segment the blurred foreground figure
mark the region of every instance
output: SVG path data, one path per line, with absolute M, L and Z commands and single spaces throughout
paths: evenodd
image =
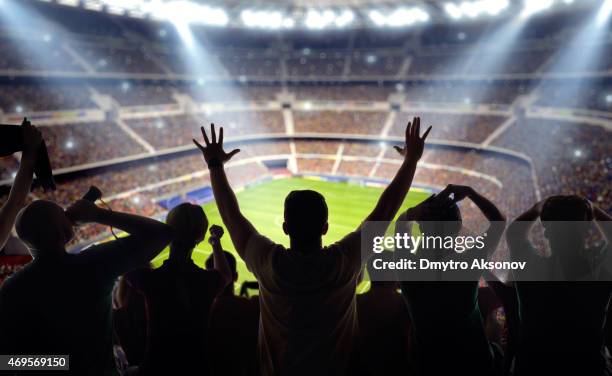
M 609 374 L 612 370 L 609 357 L 605 349 L 605 335 L 604 328 L 612 288 L 610 272 L 601 266 L 610 258 L 609 243 L 612 238 L 610 216 L 584 198 L 577 196 L 553 196 L 538 203 L 520 216 L 508 227 L 507 240 L 513 259 L 525 261 L 531 266 L 552 277 L 552 272 L 564 277 L 547 280 L 529 281 L 518 278 L 515 282 L 519 300 L 521 327 L 521 340 L 517 355 L 515 375 L 569 374 L 591 376 Z M 550 256 L 543 257 L 529 239 L 529 234 L 538 219 L 542 222 L 546 239 L 550 246 Z M 589 231 L 594 225 L 605 239 L 605 244 L 595 248 L 588 247 L 586 243 Z
M 65 211 L 54 202 L 39 200 L 30 204 L 19 213 L 16 225 L 17 234 L 29 247 L 34 259 L 31 263 L 7 279 L 0 289 L 0 354 L 70 354 L 70 375 L 110 375 L 117 374 L 112 349 L 112 288 L 118 276 L 149 261 L 161 251 L 172 238 L 169 226 L 151 219 L 102 209 L 89 201 L 79 200 Z M 98 223 L 114 227 L 128 233 L 127 237 L 91 247 L 78 254 L 68 254 L 64 248 L 74 235 L 74 223 Z
M 170 256 L 158 269 L 137 269 L 126 276 L 129 283 L 145 297 L 147 316 L 147 344 L 144 360 L 139 369 L 138 375 L 171 375 L 204 374 L 208 367 L 207 332 L 209 313 L 215 297 L 231 282 L 231 273 L 227 261 L 222 252 L 220 241 L 223 231 L 218 225 L 210 228 L 214 259 L 214 270 L 208 272 L 196 265 L 192 260 L 193 249 L 204 239 L 208 226 L 208 220 L 201 206 L 184 203 L 175 207 L 168 213 L 166 222 L 173 229 L 174 237 L 170 245 Z
M 402 293 L 406 300 L 412 326 L 414 355 L 417 375 L 435 376 L 452 374 L 488 376 L 501 372 L 501 359 L 495 359 L 494 352 L 486 336 L 483 320 L 478 303 L 478 288 L 482 271 L 474 270 L 467 280 L 443 280 L 449 276 L 439 271 L 435 271 L 437 279 L 421 281 L 400 281 Z M 417 221 L 423 234 L 445 237 L 454 237 L 460 234 L 465 234 L 460 210 L 457 203 L 468 198 L 477 206 L 489 223 L 483 248 L 478 250 L 478 254 L 488 258 L 496 248 L 503 234 L 505 222 L 505 217 L 493 203 L 470 187 L 458 185 L 448 185 L 443 191 L 407 211 L 399 217 L 398 226 L 408 226 L 400 232 L 412 233 L 411 222 Z M 474 253 L 467 251 L 463 253 L 453 249 L 427 249 L 426 259 L 438 261 L 447 260 L 468 260 L 474 257 Z M 420 258 L 421 249 L 415 255 Z
M 23 151 L 18 172 L 17 173 L 7 200 L 0 210 L 0 251 L 4 248 L 6 243 L 10 236 L 17 214 L 25 204 L 33 178 L 34 170 L 36 165 L 37 151 L 43 140 L 40 131 L 24 118 L 24 120 L 19 130 L 23 140 Z
M 379 281 L 371 280 L 370 289 L 365 293 L 357 295 L 357 308 L 359 327 L 359 355 L 360 361 L 367 369 L 366 373 L 373 376 L 398 375 L 407 375 L 411 373 L 410 344 L 410 322 L 406 319 L 409 314 L 403 298 L 399 291 L 399 283 L 395 281 Z M 368 262 L 368 273 L 372 275 L 372 265 Z
M 209 336 L 210 362 L 212 375 L 231 376 L 259 375 L 259 371 L 257 359 L 257 341 L 259 322 L 259 302 L 257 297 L 250 298 L 236 295 L 234 285 L 238 278 L 235 258 L 231 253 L 223 251 L 233 275 L 233 280 L 216 299 L 210 314 L 209 327 Z M 206 261 L 206 268 L 211 271 L 214 267 L 214 257 L 210 256 Z
M 332 375 L 354 374 L 357 334 L 356 291 L 357 281 L 363 265 L 361 258 L 361 226 L 334 244 L 323 248 L 322 238 L 328 231 L 328 207 L 322 195 L 312 190 L 292 191 L 285 199 L 283 230 L 290 240 L 289 250 L 259 234 L 241 212 L 235 195 L 227 179 L 223 164 L 240 150 L 223 151 L 223 128 L 220 129 L 218 141 L 213 124 L 211 130 L 212 142 L 202 127 L 205 147 L 193 140 L 201 151 L 208 166 L 216 204 L 238 253 L 259 281 L 261 315 L 258 348 L 262 374 L 267 376 Z M 406 129 L 405 148 L 396 148 L 405 158 L 395 177 L 382 194 L 376 206 L 365 221 L 389 221 L 393 219 L 410 188 L 418 160 L 422 156 L 425 140 L 430 128 L 420 137 L 420 118 L 415 118 Z

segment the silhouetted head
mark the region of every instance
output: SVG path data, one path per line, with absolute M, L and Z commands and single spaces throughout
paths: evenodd
M 20 211 L 17 217 L 15 226 L 19 238 L 23 241 L 33 250 L 35 255 L 44 252 L 62 251 L 65 250 L 65 245 L 74 237 L 73 223 L 67 217 L 63 208 L 51 201 L 45 200 L 37 200 L 28 205 Z
M 323 196 L 317 192 L 310 190 L 293 191 L 286 197 L 284 207 L 284 217 L 283 230 L 291 238 L 292 244 L 310 246 L 315 243 L 320 242 L 321 238 L 328 230 L 328 208 Z M 301 252 L 308 249 L 299 249 Z
M 171 244 L 171 257 L 187 258 L 191 257 L 191 253 L 194 247 L 199 243 L 204 240 L 206 232 L 208 228 L 208 220 L 203 210 L 200 206 L 189 203 L 183 203 L 171 209 L 166 218 L 166 223 L 171 226 L 174 234 L 173 240 Z
M 544 203 L 541 210 L 540 217 L 545 230 L 545 235 L 554 247 L 555 244 L 569 244 L 582 243 L 587 234 L 592 218 L 592 211 L 589 203 L 585 198 L 575 195 L 559 195 L 549 197 Z
M 227 261 L 233 277 L 233 282 L 236 282 L 238 278 L 237 267 L 236 259 L 235 259 L 234 255 L 229 252 L 225 251 L 223 251 L 223 253 Z M 207 270 L 214 270 L 214 256 L 211 254 L 207 259 L 205 263 L 205 266 Z
M 460 210 L 457 204 L 449 201 L 434 200 L 423 204 L 423 206 L 419 216 L 416 220 L 418 222 L 422 232 L 428 235 L 451 236 L 456 236 L 461 229 L 462 223 L 462 219 Z

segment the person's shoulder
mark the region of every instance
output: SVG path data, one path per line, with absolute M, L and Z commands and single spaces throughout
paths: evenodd
M 31 277 L 31 270 L 32 268 L 30 264 L 28 264 L 11 275 L 6 278 L 0 285 L 0 296 L 7 298 L 12 296 L 16 293 L 18 294 L 25 289 L 27 289 L 30 284 Z
M 260 249 L 281 250 L 285 250 L 285 247 L 282 245 L 273 241 L 264 235 L 257 233 L 251 236 L 248 241 L 247 245 L 247 249 L 251 249 L 253 248 Z
M 323 248 L 325 251 L 342 249 L 359 247 L 361 239 L 361 231 L 353 231 L 344 236 L 343 238 Z

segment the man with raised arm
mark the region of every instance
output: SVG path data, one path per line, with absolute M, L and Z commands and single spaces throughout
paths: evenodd
M 29 247 L 34 259 L 31 263 L 7 279 L 0 289 L 0 354 L 29 355 L 69 355 L 70 375 L 117 375 L 112 348 L 113 342 L 111 293 L 117 276 L 148 262 L 168 244 L 172 235 L 170 227 L 153 219 L 103 209 L 86 200 L 79 200 L 65 211 L 52 201 L 38 200 L 23 208 L 17 217 L 16 228 L 18 235 Z M 82 223 L 98 223 L 125 231 L 130 236 L 102 244 L 93 246 L 77 254 L 67 253 L 65 247 L 74 235 L 73 225 Z
M 241 212 L 236 197 L 229 184 L 223 166 L 239 149 L 226 153 L 223 149 L 223 127 L 219 132 L 218 141 L 212 124 L 210 140 L 202 127 L 205 146 L 193 141 L 202 152 L 209 169 L 212 186 L 219 211 L 238 253 L 259 281 L 261 314 L 259 337 L 259 356 L 263 375 L 337 375 L 354 374 L 350 369 L 357 334 L 356 305 L 356 285 L 362 266 L 360 247 L 360 226 L 341 240 L 327 247 L 322 247 L 322 237 L 328 230 L 328 212 L 325 200 L 319 193 L 309 190 L 291 192 L 285 199 L 283 231 L 290 237 L 290 249 L 286 248 L 259 234 Z M 405 148 L 396 148 L 405 158 L 396 175 L 381 196 L 373 211 L 367 216 L 366 221 L 391 221 L 400 207 L 411 185 L 418 161 L 422 155 L 425 139 L 431 128 L 420 137 L 420 118 L 408 124 L 405 135 Z
M 11 233 L 17 214 L 25 204 L 33 178 L 37 155 L 37 150 L 42 141 L 42 137 L 40 131 L 35 127 L 25 118 L 24 119 L 21 126 L 24 140 L 24 149 L 17 174 L 14 181 L 8 198 L 4 205 L 0 208 L 0 250 L 3 249 Z

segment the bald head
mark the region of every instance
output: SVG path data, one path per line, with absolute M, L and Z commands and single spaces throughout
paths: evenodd
M 66 216 L 63 208 L 51 201 L 43 200 L 37 200 L 27 206 L 20 211 L 17 217 L 15 226 L 18 236 L 22 240 L 32 248 L 41 251 L 49 249 L 54 249 L 63 248 L 65 245 L 74 235 L 71 222 Z

